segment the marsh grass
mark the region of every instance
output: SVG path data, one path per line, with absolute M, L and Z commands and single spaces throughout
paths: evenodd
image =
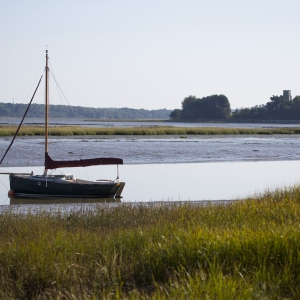
M 197 127 L 193 128 L 160 126 L 149 127 L 109 128 L 94 128 L 75 126 L 59 126 L 49 128 L 49 134 L 53 136 L 65 136 L 88 135 L 182 135 L 180 136 L 189 135 L 221 135 L 256 134 L 300 134 L 300 128 L 229 128 Z M 23 126 L 19 132 L 19 136 L 44 136 L 44 127 Z M 11 136 L 15 134 L 17 127 L 15 126 L 0 126 L 0 136 Z
M 151 206 L 122 204 L 118 207 L 109 209 L 100 205 L 96 208 L 69 212 L 49 212 L 41 211 L 33 213 L 3 212 L 0 216 L 0 299 L 200 299 L 300 299 L 300 188 L 294 188 L 269 192 L 255 198 L 234 202 L 228 205 L 215 205 L 202 206 L 191 204 L 165 206 L 159 204 Z

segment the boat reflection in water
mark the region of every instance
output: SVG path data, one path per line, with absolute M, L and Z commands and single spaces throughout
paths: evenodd
M 122 197 L 102 198 L 56 198 L 52 197 L 44 198 L 33 197 L 35 198 L 25 197 L 17 197 L 13 198 L 10 198 L 10 205 L 22 205 L 35 204 L 39 205 L 48 204 L 87 204 L 106 203 L 120 203 Z

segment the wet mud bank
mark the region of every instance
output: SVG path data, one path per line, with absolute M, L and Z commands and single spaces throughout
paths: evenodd
M 49 149 L 49 153 L 52 158 L 57 160 L 99 157 L 112 157 L 123 158 L 125 164 L 181 163 L 247 161 L 269 161 L 292 160 L 300 160 L 300 137 L 296 135 L 282 136 L 284 135 L 268 135 L 252 136 L 246 135 L 234 136 L 156 136 L 155 137 L 135 136 L 126 137 L 122 136 L 96 136 L 89 137 L 85 136 L 69 137 L 54 137 L 50 139 Z M 2 163 L 1 167 L 26 166 L 40 166 L 44 164 L 44 139 L 41 137 L 18 137 Z M 11 141 L 12 137 L 2 137 L 0 140 L 0 156 L 2 157 Z

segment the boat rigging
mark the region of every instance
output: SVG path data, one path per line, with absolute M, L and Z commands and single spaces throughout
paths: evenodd
M 45 150 L 44 171 L 42 175 L 25 174 L 17 173 L 9 173 L 10 187 L 9 195 L 16 197 L 47 197 L 94 198 L 109 198 L 120 197 L 126 182 L 119 181 L 119 176 L 114 180 L 100 180 L 94 181 L 79 179 L 70 174 L 56 175 L 49 175 L 48 170 L 53 169 L 71 167 L 83 167 L 95 165 L 118 165 L 123 164 L 123 160 L 119 158 L 108 157 L 100 158 L 94 158 L 75 160 L 54 160 L 49 156 L 48 145 L 49 117 L 49 83 L 48 50 L 46 50 L 45 81 Z M 0 162 L 0 165 L 11 147 L 27 113 L 31 103 L 40 84 L 42 76 L 27 108 L 15 135 Z

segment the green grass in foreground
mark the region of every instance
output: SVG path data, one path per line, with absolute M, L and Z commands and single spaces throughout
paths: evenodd
M 300 128 L 262 128 L 258 129 L 252 128 L 237 128 L 201 127 L 196 127 L 192 128 L 163 126 L 145 127 L 117 128 L 92 128 L 76 126 L 61 126 L 57 127 L 53 127 L 49 129 L 49 134 L 53 136 L 65 136 L 88 135 L 211 135 L 246 134 L 300 134 Z M 24 136 L 40 136 L 44 135 L 44 127 L 23 126 L 19 132 L 19 135 Z M 0 126 L 0 136 L 11 136 L 15 134 L 17 127 L 15 126 Z
M 157 205 L 152 207 L 121 205 L 116 208 L 104 209 L 100 204 L 96 210 L 83 209 L 79 212 L 62 213 L 58 212 L 43 212 L 24 214 L 4 211 L 0 216 L 0 299 L 7 299 L 300 299 L 300 187 L 290 189 L 265 194 L 256 198 L 239 201 L 229 205 L 199 207 L 191 204 L 169 206 Z

